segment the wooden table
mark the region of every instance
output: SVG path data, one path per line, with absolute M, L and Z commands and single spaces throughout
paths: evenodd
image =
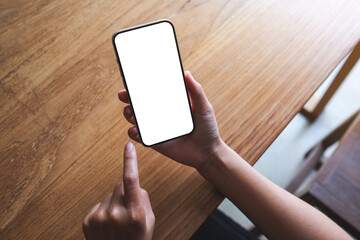
M 189 69 L 204 88 L 215 110 L 222 138 L 252 165 L 257 160 L 338 63 L 360 39 L 360 3 L 356 0 L 340 1 L 336 0 L 260 1 L 221 0 L 203 1 L 69 1 L 23 1 L 4 0 L 0 9 L 0 60 L 1 64 L 0 167 L 0 239 L 78 239 L 82 237 L 81 222 L 91 206 L 100 201 L 122 177 L 122 148 L 129 140 L 126 133 L 129 126 L 122 116 L 122 106 L 116 95 L 122 85 L 111 41 L 112 33 L 119 29 L 162 18 L 169 18 L 175 23 L 184 69 Z M 156 218 L 155 239 L 187 239 L 224 198 L 194 170 L 171 161 L 149 149 L 137 145 L 141 186 L 149 191 Z

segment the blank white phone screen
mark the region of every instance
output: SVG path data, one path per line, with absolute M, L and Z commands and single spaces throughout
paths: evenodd
M 145 146 L 150 146 L 168 140 L 185 135 L 191 132 L 194 128 L 192 116 L 183 76 L 180 59 L 177 48 L 173 27 L 167 20 L 153 24 L 118 33 L 114 39 L 115 46 L 120 62 L 128 92 L 134 112 L 141 139 Z

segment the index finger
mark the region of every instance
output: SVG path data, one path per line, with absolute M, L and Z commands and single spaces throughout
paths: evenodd
M 123 164 L 124 162 L 123 171 L 124 193 L 124 201 L 125 205 L 130 207 L 142 205 L 142 201 L 141 197 L 139 179 L 138 173 L 137 158 L 136 154 L 135 147 L 132 143 L 129 142 L 125 147 L 124 152 L 124 159 Z

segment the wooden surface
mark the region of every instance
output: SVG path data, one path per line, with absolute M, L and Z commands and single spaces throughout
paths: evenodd
M 117 99 L 117 91 L 123 87 L 111 42 L 113 31 L 162 18 L 170 18 L 174 23 L 185 70 L 189 69 L 202 85 L 215 110 L 222 138 L 252 165 L 256 161 L 337 64 L 360 39 L 360 3 L 356 0 L 243 1 L 239 0 L 185 1 L 64 1 L 44 1 L 4 0 L 0 8 L 0 80 L 0 123 L 0 195 L 0 239 L 82 239 L 81 223 L 88 210 L 105 196 L 121 178 L 123 145 L 129 140 L 126 133 L 129 126 L 121 115 L 123 106 Z M 224 198 L 193 170 L 171 161 L 149 149 L 137 145 L 141 186 L 148 190 L 156 217 L 155 239 L 187 239 Z
M 334 215 L 334 220 L 338 220 L 341 225 L 347 230 L 356 238 L 360 237 L 360 151 L 360 113 L 357 117 L 340 141 L 339 145 L 333 154 L 322 167 L 307 192 L 305 198 L 311 199 L 318 207 L 323 208 L 325 213 L 330 212 L 329 216 Z

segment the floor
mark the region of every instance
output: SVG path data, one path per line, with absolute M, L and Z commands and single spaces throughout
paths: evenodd
M 310 124 L 302 115 L 298 114 L 293 119 L 257 162 L 254 166 L 258 171 L 280 186 L 285 187 L 295 173 L 307 150 L 325 136 L 340 123 L 353 113 L 360 108 L 360 60 L 358 62 L 347 77 L 328 104 L 323 112 L 316 121 Z M 244 227 L 248 229 L 252 227 L 252 224 L 241 211 L 236 208 L 228 199 L 225 199 L 219 207 L 220 210 Z M 334 77 L 341 67 L 344 61 L 339 64 L 339 65 L 322 85 L 314 95 L 321 96 L 329 85 Z M 311 179 L 311 175 L 307 181 L 308 183 Z

